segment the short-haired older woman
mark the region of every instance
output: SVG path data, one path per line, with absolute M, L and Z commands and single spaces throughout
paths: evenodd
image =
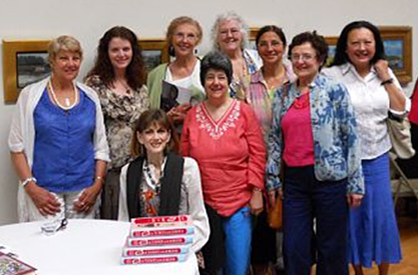
M 360 160 L 359 140 L 357 136 L 354 112 L 348 93 L 344 86 L 318 74 L 327 56 L 328 47 L 323 37 L 311 32 L 304 32 L 294 37 L 289 47 L 289 55 L 297 80 L 280 88 L 274 98 L 272 127 L 269 138 L 269 151 L 267 169 L 267 188 L 269 192 L 278 189 L 283 198 L 283 222 L 284 242 L 283 251 L 286 274 L 309 274 L 313 259 L 312 254 L 317 255 L 317 274 L 348 274 L 347 255 L 348 206 L 358 206 L 364 193 L 364 185 Z M 316 228 L 316 237 L 313 236 L 314 219 Z M 279 178 L 283 176 L 283 185 Z
M 198 252 L 207 241 L 209 236 L 209 224 L 204 205 L 201 186 L 199 167 L 194 159 L 178 156 L 179 143 L 177 135 L 165 112 L 160 109 L 151 109 L 142 113 L 136 123 L 134 135 L 132 141 L 132 152 L 136 159 L 123 167 L 120 179 L 120 189 L 119 220 L 128 221 L 132 218 L 186 214 L 190 215 L 196 231 L 192 248 L 193 252 Z
M 161 108 L 161 97 L 163 84 L 163 80 L 180 87 L 188 89 L 192 92 L 192 101 L 202 101 L 204 98 L 204 90 L 199 80 L 200 70 L 200 61 L 196 55 L 196 47 L 201 42 L 202 36 L 202 29 L 198 21 L 188 16 L 183 16 L 175 18 L 171 21 L 167 29 L 166 36 L 166 40 L 169 48 L 169 52 L 171 56 L 175 57 L 174 61 L 160 65 L 151 71 L 148 76 L 147 85 L 150 97 L 150 104 L 152 108 Z M 191 104 L 182 104 L 167 111 L 169 116 L 177 123 L 182 123 L 187 112 L 190 108 Z
M 109 159 L 108 147 L 99 99 L 94 91 L 75 80 L 78 74 L 82 57 L 82 50 L 79 42 L 71 36 L 61 36 L 52 40 L 48 48 L 51 76 L 23 89 L 18 100 L 9 135 L 9 147 L 11 151 L 11 157 L 21 183 L 18 196 L 19 218 L 20 222 L 48 219 L 59 218 L 94 218 L 99 202 L 98 197 L 101 191 L 106 171 L 106 164 Z
M 355 273 L 359 275 L 363 274 L 362 266 L 371 268 L 373 261 L 379 265 L 379 275 L 388 275 L 390 263 L 398 263 L 401 259 L 400 239 L 393 207 L 390 180 L 389 152 L 391 145 L 386 122 L 389 112 L 396 116 L 401 117 L 407 115 L 410 103 L 404 94 L 399 83 L 385 59 L 384 46 L 378 28 L 369 22 L 365 21 L 354 21 L 345 26 L 340 35 L 337 44 L 336 55 L 330 69 L 325 71 L 328 75 L 343 83 L 347 88 L 353 103 L 358 125 L 361 144 L 360 156 L 365 177 L 366 193 L 361 208 L 350 211 L 350 256 L 349 261 L 354 265 Z
M 248 36 L 249 30 L 248 26 L 240 16 L 234 12 L 227 12 L 218 16 L 212 28 L 212 33 L 213 49 L 222 51 L 230 58 L 233 68 L 233 78 L 230 85 L 231 87 L 231 96 L 243 100 L 245 100 L 248 87 L 250 80 L 250 75 L 254 73 L 260 69 L 262 62 L 256 51 L 248 48 L 249 44 Z
M 182 155 L 195 158 L 198 163 L 201 171 L 204 200 L 210 210 L 215 212 L 215 218 L 210 217 L 211 229 L 211 234 L 209 242 L 215 252 L 214 257 L 218 256 L 222 243 L 215 243 L 211 242 L 218 233 L 225 234 L 225 247 L 226 257 L 225 270 L 226 274 L 247 274 L 250 257 L 252 222 L 251 214 L 257 215 L 263 210 L 262 194 L 264 187 L 265 147 L 259 124 L 250 106 L 229 96 L 229 86 L 232 80 L 232 65 L 228 57 L 222 52 L 217 51 L 208 53 L 203 59 L 201 66 L 201 81 L 205 89 L 207 98 L 189 111 L 184 124 L 182 135 Z M 203 249 L 205 261 L 212 262 L 205 250 Z M 216 221 L 220 221 L 216 229 Z
M 85 83 L 95 90 L 99 96 L 103 112 L 106 128 L 107 137 L 110 148 L 110 157 L 111 161 L 108 166 L 108 170 L 102 194 L 101 218 L 117 220 L 118 209 L 119 187 L 119 178 L 121 168 L 130 160 L 131 156 L 128 144 L 132 140 L 134 124 L 139 117 L 141 113 L 149 108 L 148 93 L 145 84 L 146 78 L 146 74 L 137 37 L 134 32 L 127 28 L 122 26 L 115 26 L 105 32 L 99 43 L 97 50 L 97 54 L 94 66 L 88 74 Z

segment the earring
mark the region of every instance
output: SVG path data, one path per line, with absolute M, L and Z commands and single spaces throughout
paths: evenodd
M 168 52 L 170 56 L 175 57 L 175 51 L 173 46 L 171 44 L 168 49 Z
M 196 47 L 194 50 L 194 54 L 197 55 L 198 51 L 198 49 Z

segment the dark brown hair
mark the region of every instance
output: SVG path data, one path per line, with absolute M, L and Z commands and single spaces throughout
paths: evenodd
M 337 65 L 341 65 L 351 61 L 348 56 L 346 52 L 347 48 L 348 36 L 351 31 L 356 29 L 365 28 L 372 32 L 375 42 L 375 54 L 370 62 L 372 66 L 374 64 L 380 59 L 385 59 L 385 53 L 383 41 L 378 27 L 367 21 L 354 21 L 345 26 L 340 35 L 337 43 L 335 55 L 333 62 L 331 66 Z
M 324 37 L 320 35 L 315 31 L 311 32 L 304 32 L 297 35 L 293 38 L 291 44 L 289 45 L 288 58 L 291 59 L 292 51 L 292 50 L 295 46 L 299 46 L 305 43 L 310 43 L 312 47 L 315 51 L 316 53 L 316 57 L 319 63 L 321 63 L 320 70 L 326 61 L 328 56 L 328 45 Z
M 264 33 L 270 32 L 274 32 L 280 39 L 284 46 L 285 48 L 287 44 L 287 43 L 285 35 L 282 29 L 274 25 L 266 25 L 259 29 L 256 36 L 256 45 L 258 49 L 259 40 Z
M 179 139 L 177 134 L 170 120 L 164 110 L 158 109 L 150 109 L 143 112 L 135 123 L 134 134 L 133 134 L 131 147 L 132 155 L 136 157 L 141 156 L 146 157 L 146 150 L 144 146 L 140 144 L 137 138 L 137 133 L 142 133 L 154 124 L 156 124 L 167 130 L 171 136 L 170 140 L 165 150 L 165 154 L 172 152 L 179 153 Z
M 115 78 L 113 67 L 109 58 L 108 52 L 110 43 L 113 38 L 121 38 L 130 42 L 132 49 L 132 59 L 126 70 L 126 77 L 129 86 L 136 90 L 142 87 L 142 86 L 146 81 L 146 72 L 143 61 L 140 48 L 138 43 L 138 39 L 134 32 L 127 28 L 122 26 L 115 26 L 107 31 L 100 40 L 97 50 L 97 54 L 94 66 L 88 74 L 86 78 L 91 76 L 98 75 L 105 85 L 109 86 Z

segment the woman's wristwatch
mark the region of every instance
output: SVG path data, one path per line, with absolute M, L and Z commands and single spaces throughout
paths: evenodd
M 388 84 L 392 84 L 394 80 L 393 78 L 390 78 L 381 82 L 381 86 L 384 86 Z

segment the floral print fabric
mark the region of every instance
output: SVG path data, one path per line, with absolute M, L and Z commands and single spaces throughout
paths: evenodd
M 315 162 L 314 167 L 317 180 L 322 181 L 334 181 L 346 178 L 348 179 L 347 193 L 353 193 L 364 194 L 365 191 L 363 173 L 361 168 L 360 149 L 359 139 L 357 133 L 355 116 L 353 107 L 350 100 L 348 92 L 342 84 L 331 81 L 326 76 L 318 75 L 310 85 L 310 107 L 311 119 L 314 142 L 314 152 Z M 279 89 L 273 101 L 273 118 L 271 132 L 269 136 L 269 150 L 267 166 L 267 181 L 266 186 L 269 191 L 281 187 L 281 183 L 279 179 L 279 174 L 283 150 L 283 135 L 281 125 L 281 120 L 290 108 L 295 100 L 300 94 L 296 81 Z
M 107 138 L 110 150 L 110 158 L 109 169 L 114 168 L 119 168 L 126 164 L 130 159 L 130 146 L 132 138 L 134 125 L 135 122 L 139 117 L 141 113 L 149 108 L 149 101 L 146 86 L 143 86 L 139 89 L 133 92 L 133 94 L 129 96 L 117 95 L 108 87 L 101 80 L 99 76 L 92 76 L 86 80 L 86 84 L 95 90 L 99 96 L 105 121 Z

